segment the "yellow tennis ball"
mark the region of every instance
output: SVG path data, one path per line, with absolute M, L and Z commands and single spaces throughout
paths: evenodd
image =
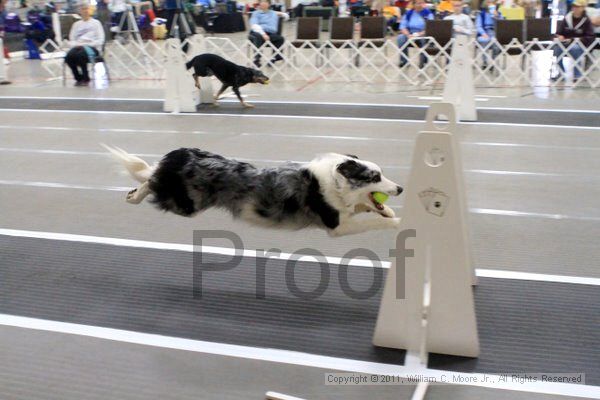
M 381 192 L 374 192 L 372 195 L 373 197 L 378 203 L 383 204 L 388 200 L 389 196 L 388 194 Z

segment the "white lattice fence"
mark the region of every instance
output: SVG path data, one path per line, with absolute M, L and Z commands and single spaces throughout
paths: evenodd
M 313 81 L 378 82 L 420 85 L 442 84 L 446 78 L 447 66 L 451 56 L 452 40 L 443 46 L 428 36 L 409 40 L 399 49 L 394 40 L 387 40 L 381 43 L 367 41 L 334 43 L 325 40 L 317 45 L 308 42 L 296 47 L 287 40 L 279 50 L 268 42 L 258 49 L 249 41 L 236 43 L 227 38 L 194 36 L 182 43 L 188 58 L 204 52 L 216 53 L 240 65 L 252 66 L 256 55 L 261 54 L 262 70 L 274 80 L 293 81 Z M 510 44 L 501 45 L 493 39 L 484 45 L 473 39 L 470 44 L 474 60 L 473 71 L 476 85 L 488 87 L 558 85 L 571 82 L 570 67 L 563 71 L 555 66 L 558 59 L 571 60 L 563 63 L 567 67 L 577 64 L 582 77 L 572 84 L 576 86 L 600 88 L 600 50 L 600 39 L 585 47 L 578 39 L 565 46 L 558 42 L 544 42 L 536 41 L 520 43 L 515 39 Z M 115 41 L 106 45 L 104 56 L 112 77 L 131 79 L 164 79 L 165 50 L 163 42 L 148 41 L 144 42 L 133 41 L 123 44 Z M 55 66 L 61 61 L 55 58 L 44 61 L 44 67 L 50 75 L 57 76 L 60 69 Z M 47 42 L 42 48 L 42 53 L 51 54 L 59 50 L 55 43 Z M 408 63 L 399 67 L 400 56 L 406 48 L 409 53 Z M 276 53 L 282 55 L 284 60 L 274 63 L 270 61 Z M 556 82 L 549 80 L 551 73 L 559 78 Z M 422 54 L 426 61 L 421 67 L 420 60 Z

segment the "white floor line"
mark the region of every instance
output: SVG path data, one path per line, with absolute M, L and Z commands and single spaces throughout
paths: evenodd
M 420 100 L 433 101 L 441 101 L 443 100 L 441 96 L 417 96 L 419 97 L 415 97 Z M 474 100 L 476 101 L 474 102 L 488 102 L 489 100 L 488 98 L 478 97 L 476 96 Z
M 0 99 L 19 99 L 42 100 L 83 100 L 106 101 L 134 101 L 157 102 L 163 102 L 165 99 L 157 98 L 138 98 L 116 97 L 83 97 L 61 96 L 0 96 Z
M 190 252 L 195 251 L 210 254 L 216 254 L 229 256 L 233 256 L 237 255 L 252 258 L 259 258 L 264 256 L 264 252 L 259 252 L 254 250 L 242 249 L 237 250 L 232 248 L 213 246 L 195 246 L 191 244 L 183 244 L 147 241 L 95 236 L 47 232 L 29 231 L 6 229 L 0 229 L 0 235 L 7 236 L 32 238 L 101 244 L 124 247 L 145 248 L 163 250 L 168 250 Z M 269 253 L 269 259 L 273 259 L 285 261 L 292 259 L 298 260 L 300 256 L 302 261 L 311 262 L 315 262 L 319 261 L 337 265 L 344 264 L 351 266 L 366 267 L 374 267 L 389 268 L 389 263 L 374 260 L 358 259 L 349 260 L 338 257 L 331 257 L 327 256 L 321 257 L 316 261 L 316 257 L 310 256 L 302 256 L 289 253 L 285 253 L 273 254 Z
M 382 141 L 395 142 L 414 143 L 414 139 L 383 138 L 369 137 L 350 136 L 328 135 L 297 134 L 290 134 L 268 133 L 241 133 L 240 136 L 266 136 L 270 137 L 293 138 L 325 139 L 326 140 L 338 140 L 361 141 Z
M 84 110 L 54 110 L 32 109 L 20 109 L 0 108 L 0 112 L 14 113 L 17 112 L 32 113 L 36 112 L 41 113 L 66 113 L 79 114 L 122 115 L 155 116 L 161 116 L 169 118 L 188 117 L 200 118 L 231 117 L 243 118 L 272 119 L 300 119 L 315 120 L 338 121 L 388 122 L 393 123 L 411 123 L 424 124 L 423 120 L 397 119 L 371 118 L 345 117 L 319 116 L 285 115 L 251 114 L 219 113 L 178 113 L 178 114 L 159 112 L 114 111 Z M 490 126 L 508 126 L 531 127 L 554 128 L 564 131 L 568 129 L 600 130 L 600 127 L 539 124 L 506 123 L 488 122 L 467 122 L 463 121 L 458 124 Z
M 404 108 L 428 108 L 428 105 L 416 104 L 400 104 L 378 103 L 337 102 L 302 101 L 280 100 L 253 100 L 253 103 L 261 104 L 295 104 L 318 105 L 377 107 Z M 157 98 L 134 98 L 112 97 L 77 97 L 39 96 L 0 96 L 0 99 L 23 99 L 42 100 L 46 99 L 53 100 L 82 100 L 105 101 L 134 101 L 157 102 L 163 102 L 165 99 Z M 541 112 L 587 113 L 600 114 L 600 110 L 578 109 L 566 109 L 544 108 L 546 109 L 532 108 L 504 107 L 476 107 L 481 110 L 495 110 L 518 111 Z M 506 96 L 475 95 L 477 101 L 487 101 L 487 98 L 506 98 Z M 441 96 L 417 96 L 418 99 L 437 100 L 441 100 Z M 236 98 L 229 100 L 221 100 L 222 102 L 233 103 L 239 102 Z
M 313 139 L 336 140 L 363 141 L 378 141 L 391 142 L 414 143 L 415 139 L 383 138 L 374 137 L 354 136 L 324 135 L 300 134 L 259 133 L 243 133 L 239 136 L 262 136 L 288 138 L 308 138 Z M 600 147 L 588 146 L 570 146 L 548 145 L 498 142 L 475 142 L 461 141 L 461 145 L 476 146 L 505 147 L 524 148 L 549 149 L 566 150 L 599 151 Z
M 200 251 L 209 254 L 216 254 L 229 256 L 240 255 L 251 258 L 257 258 L 262 257 L 264 253 L 246 249 L 240 251 L 236 254 L 235 249 L 216 246 L 194 246 L 190 244 L 182 244 L 107 237 L 63 233 L 8 229 L 0 228 L 0 236 L 4 236 L 75 242 L 100 244 L 123 247 L 142 248 L 188 252 Z M 576 284 L 600 286 L 600 278 L 534 273 L 514 271 L 485 269 L 476 269 L 476 275 L 480 277 L 517 280 Z M 378 261 L 362 259 L 345 260 L 339 257 L 324 256 L 321 260 L 330 264 L 339 265 L 343 263 L 350 266 L 387 269 L 391 266 L 391 261 Z M 289 253 L 281 253 L 277 255 L 269 255 L 270 259 L 286 261 L 299 255 L 293 255 Z M 306 262 L 316 262 L 315 257 L 305 256 L 302 260 Z
M 434 378 L 441 382 L 443 375 L 446 381 L 452 376 L 463 378 L 460 384 L 491 389 L 515 390 L 522 392 L 590 398 L 600 398 L 600 387 L 576 384 L 535 382 L 513 383 L 489 382 L 492 374 L 467 373 L 421 368 L 412 368 L 404 366 L 338 358 L 284 350 L 236 345 L 180 338 L 108 328 L 9 315 L 0 313 L 0 325 L 4 326 L 75 335 L 126 343 L 231 357 L 332 370 L 347 371 L 368 374 L 393 375 L 406 377 L 423 375 Z M 488 381 L 484 380 L 487 375 Z
M 113 191 L 122 191 L 127 192 L 131 190 L 135 186 L 133 183 L 131 187 L 108 186 L 95 186 L 50 182 L 25 181 L 15 180 L 0 180 L 0 185 L 15 186 L 37 187 L 50 188 L 74 189 L 81 190 L 90 190 Z
M 493 170 L 473 169 L 469 169 L 464 172 L 480 174 L 516 176 L 553 177 L 600 179 L 600 175 L 585 175 L 570 173 L 551 173 L 539 172 L 517 171 Z M 107 157 L 111 155 L 108 152 L 96 151 L 60 150 L 44 149 L 13 148 L 0 147 L 0 152 L 41 154 L 60 155 L 95 156 Z M 259 159 L 231 156 L 233 159 L 246 162 L 257 163 L 282 164 L 291 162 L 301 164 L 309 162 L 309 160 L 293 160 Z M 156 158 L 162 158 L 165 154 L 141 153 L 130 153 L 139 157 Z M 411 167 L 406 166 L 390 165 L 381 165 L 382 169 L 387 170 L 391 169 L 400 170 L 407 170 Z
M 490 209 L 482 208 L 470 208 L 469 212 L 476 214 L 482 214 L 497 215 L 519 217 L 531 217 L 548 219 L 561 220 L 570 219 L 570 220 L 593 221 L 600 221 L 600 217 L 589 217 L 579 216 L 560 214 L 540 213 L 532 212 L 526 212 L 511 210 Z
M 527 212 L 512 210 L 491 209 L 483 208 L 470 208 L 469 212 L 475 214 L 480 214 L 515 217 L 527 217 L 559 220 L 600 221 L 600 217 L 583 216 L 560 214 L 541 213 L 533 212 Z M 38 187 L 43 188 L 55 188 L 79 190 L 79 189 L 105 191 L 105 190 L 114 191 L 129 191 L 134 185 L 130 187 L 108 186 L 98 186 L 71 184 L 56 182 L 25 181 L 19 180 L 0 180 L 0 185 L 13 186 Z M 397 210 L 402 209 L 400 205 L 388 204 L 390 208 Z
M 124 133 L 129 134 L 148 133 L 157 134 L 155 133 L 166 134 L 183 134 L 206 135 L 215 135 L 215 133 L 200 131 L 163 130 L 139 129 L 113 128 L 95 128 L 97 129 L 86 127 L 62 127 L 40 126 L 30 126 L 8 125 L 0 125 L 0 129 L 25 130 L 35 132 L 39 130 L 60 131 L 76 132 L 91 131 L 105 133 L 107 132 L 112 133 Z

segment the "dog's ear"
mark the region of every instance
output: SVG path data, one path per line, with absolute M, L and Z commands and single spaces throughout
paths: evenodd
M 365 164 L 358 162 L 353 159 L 350 159 L 337 166 L 336 170 L 350 182 L 352 186 L 358 187 L 381 181 L 381 173 L 377 171 L 369 169 Z
M 346 156 L 356 159 L 359 159 L 359 157 L 355 155 L 350 154 L 346 154 Z
M 365 166 L 357 162 L 352 159 L 345 161 L 337 166 L 336 170 L 343 176 L 348 179 L 355 179 L 361 175 L 366 170 Z

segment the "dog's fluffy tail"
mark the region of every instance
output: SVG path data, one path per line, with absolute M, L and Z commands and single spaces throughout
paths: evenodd
M 99 143 L 124 165 L 127 170 L 134 179 L 141 183 L 148 181 L 154 171 L 154 167 L 150 166 L 147 162 L 136 156 L 132 155 L 117 147 L 112 147 L 102 143 Z
M 189 71 L 190 67 L 191 69 L 194 63 L 194 59 L 193 59 L 189 61 L 184 65 L 186 65 L 186 69 L 188 69 Z

